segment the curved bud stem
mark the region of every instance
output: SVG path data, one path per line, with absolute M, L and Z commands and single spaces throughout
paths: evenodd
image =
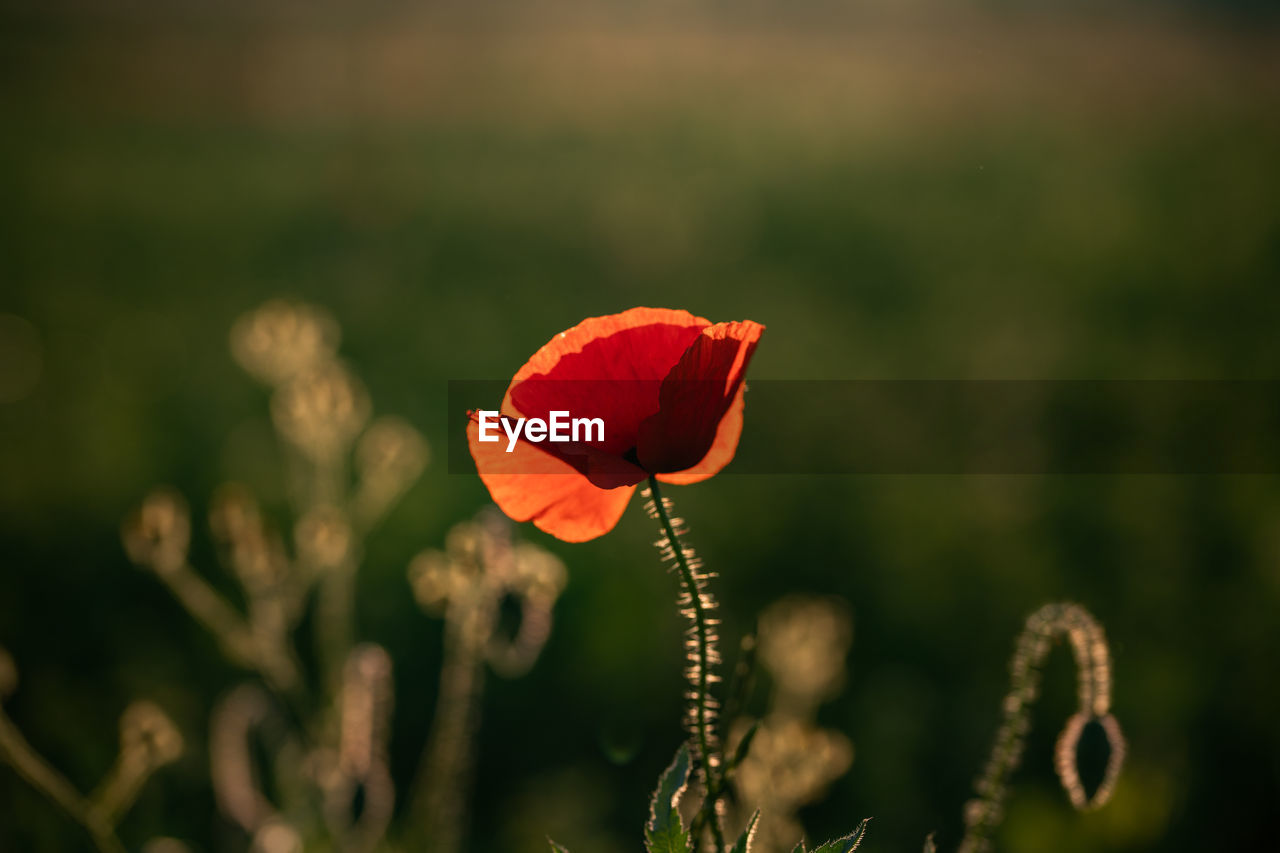
M 1003 805 L 1008 793 L 1007 779 L 1019 765 L 1030 723 L 1031 708 L 1038 696 L 1043 665 L 1055 639 L 1066 637 L 1071 645 L 1078 675 L 1077 695 L 1078 709 L 1069 719 L 1059 737 L 1055 755 L 1055 770 L 1075 809 L 1099 808 L 1110 798 L 1123 762 L 1125 743 L 1118 724 L 1110 712 L 1112 681 L 1109 650 L 1102 626 L 1082 606 L 1071 603 L 1053 603 L 1040 608 L 1029 617 L 1017 643 L 1011 666 L 1010 690 L 1003 703 L 1004 717 L 983 774 L 976 784 L 977 797 L 965 805 L 966 832 L 959 849 L 963 853 L 978 853 L 990 849 L 990 836 L 1003 819 Z M 1098 723 L 1107 738 L 1110 752 L 1103 780 L 1091 797 L 1086 795 L 1078 773 L 1076 752 L 1082 732 L 1088 723 Z

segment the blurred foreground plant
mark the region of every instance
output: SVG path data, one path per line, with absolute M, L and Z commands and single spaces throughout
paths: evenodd
M 236 323 L 231 347 L 243 367 L 272 386 L 272 419 L 288 453 L 295 512 L 290 547 L 269 525 L 246 488 L 224 485 L 211 502 L 209 527 L 244 594 L 244 608 L 227 601 L 188 561 L 192 520 L 183 497 L 170 489 L 156 489 L 122 525 L 123 544 L 133 561 L 152 570 L 233 661 L 261 676 L 232 690 L 216 706 L 211 717 L 211 773 L 220 810 L 244 830 L 253 851 L 280 853 L 317 849 L 367 853 L 385 847 L 396 795 L 387 760 L 393 690 L 391 658 L 381 646 L 355 642 L 354 583 L 366 535 L 426 465 L 426 443 L 407 423 L 386 417 L 369 424 L 370 404 L 360 382 L 337 359 L 337 326 L 322 311 L 303 305 L 274 301 Z M 471 443 L 482 477 L 501 508 L 571 542 L 600 535 L 615 525 L 637 483 L 647 481 L 647 512 L 659 526 L 658 551 L 680 583 L 676 607 L 686 621 L 687 739 L 658 782 L 643 834 L 648 853 L 787 853 L 809 853 L 794 813 L 849 767 L 853 750 L 845 735 L 816 727 L 816 708 L 841 687 L 852 632 L 846 608 L 830 600 L 787 598 L 761 614 L 758 643 L 747 640 L 725 719 L 736 722 L 727 739 L 719 721 L 719 623 L 710 581 L 659 483 L 689 483 L 710 477 L 731 460 L 742 424 L 744 371 L 763 328 L 750 322 L 713 325 L 685 313 L 639 309 L 589 321 L 557 337 L 529 363 L 552 375 L 562 359 L 581 372 L 588 350 L 605 371 L 655 351 L 658 364 L 627 368 L 666 376 L 650 402 L 659 409 L 632 423 L 637 444 L 535 475 L 496 466 L 484 447 Z M 424 550 L 410 563 L 409 580 L 420 606 L 445 620 L 445 655 L 437 708 L 410 814 L 419 824 L 413 847 L 441 853 L 463 850 L 485 666 L 507 676 L 529 669 L 549 636 L 553 604 L 565 584 L 564 566 L 545 550 L 513 541 L 510 522 L 491 511 L 450 531 L 443 551 Z M 1077 709 L 1059 735 L 1054 766 L 1073 806 L 1080 810 L 1103 805 L 1113 792 L 1126 749 L 1111 704 L 1111 659 L 1102 627 L 1078 604 L 1050 604 L 1032 614 L 1018 640 L 1003 719 L 974 800 L 967 804 L 961 853 L 986 851 L 1003 815 L 1009 777 L 1019 764 L 1043 665 L 1054 639 L 1066 637 L 1078 669 Z M 94 794 L 82 795 L 32 748 L 0 708 L 0 758 L 86 828 L 102 853 L 123 851 L 114 828 L 153 771 L 179 754 L 183 739 L 156 706 L 138 701 L 123 712 L 119 759 Z M 756 658 L 771 672 L 774 688 L 769 711 L 756 723 L 738 716 Z M 1089 792 L 1079 773 L 1079 742 L 1091 728 L 1102 732 L 1110 751 L 1101 781 Z M 849 853 L 860 845 L 869 824 L 864 818 L 854 832 L 816 847 L 813 853 Z M 731 845 L 726 837 L 726 801 L 733 792 L 750 813 Z M 310 614 L 318 672 L 309 672 L 294 640 Z M 0 699 L 16 685 L 16 666 L 0 649 Z M 502 628 L 502 608 L 513 601 L 520 609 L 519 626 L 510 637 Z M 154 839 L 149 853 L 182 851 L 175 839 Z M 697 800 L 681 810 L 691 785 Z
M 757 853 L 786 853 L 805 832 L 796 815 L 799 808 L 818 799 L 829 784 L 847 771 L 853 761 L 853 748 L 848 738 L 839 732 L 821 728 L 815 723 L 819 704 L 837 694 L 844 680 L 846 656 L 852 641 L 851 621 L 845 601 L 827 598 L 789 597 L 771 605 L 760 615 L 755 657 L 772 677 L 773 691 L 768 712 L 757 722 L 743 716 L 733 722 L 730 740 L 735 752 L 746 750 L 733 781 L 740 809 L 759 815 L 754 841 Z
M 378 645 L 354 643 L 354 582 L 364 537 L 420 473 L 427 461 L 427 444 L 417 432 L 398 418 L 381 418 L 370 424 L 370 402 L 362 384 L 337 357 L 338 326 L 326 313 L 308 305 L 274 300 L 238 320 L 231 333 L 231 351 L 244 369 L 272 387 L 271 418 L 285 450 L 293 510 L 292 548 L 271 528 L 248 489 L 235 483 L 221 487 L 210 502 L 209 525 L 222 559 L 240 583 L 246 605 L 243 611 L 228 601 L 187 561 L 192 526 L 185 499 L 168 488 L 156 489 L 124 523 L 121 536 L 131 560 L 152 570 L 197 621 L 210 631 L 230 660 L 259 674 L 270 695 L 251 682 L 235 689 L 214 708 L 211 721 L 211 772 L 220 809 L 252 838 L 255 849 L 278 851 L 301 849 L 308 841 L 327 836 L 339 850 L 370 851 L 384 838 L 391 816 L 394 797 L 386 756 L 392 689 L 390 657 Z M 311 603 L 318 678 L 304 672 L 294 637 Z M 253 758 L 258 747 L 271 757 L 272 798 Z M 347 474 L 354 457 L 355 478 Z
M 166 715 L 150 701 L 135 701 L 125 709 L 120 719 L 120 748 L 115 762 L 95 790 L 89 795 L 83 794 L 32 747 L 0 706 L 0 760 L 10 765 L 26 782 L 53 802 L 84 828 L 102 853 L 122 853 L 126 849 L 116 835 L 116 827 L 133 804 L 146 781 L 160 767 L 176 760 L 183 752 L 183 738 Z M 0 701 L 16 690 L 18 677 L 16 665 L 6 650 L 0 647 Z
M 123 524 L 123 542 L 133 561 L 152 570 L 199 623 L 211 632 L 228 658 L 262 677 L 237 687 L 219 702 L 211 716 L 211 773 L 220 810 L 246 832 L 255 851 L 286 853 L 313 847 L 367 853 L 385 844 L 396 798 L 387 755 L 393 697 L 392 660 L 379 645 L 355 642 L 355 583 L 365 537 L 424 469 L 429 452 L 422 436 L 401 419 L 385 417 L 372 421 L 368 393 L 337 355 L 338 327 L 331 317 L 310 305 L 274 300 L 237 321 L 231 333 L 231 352 L 244 369 L 271 387 L 271 417 L 286 454 L 293 508 L 292 548 L 270 527 L 247 488 L 233 484 L 220 488 L 211 502 L 209 525 L 224 561 L 241 584 L 246 607 L 234 607 L 187 560 L 192 525 L 184 498 L 170 489 L 156 489 Z M 563 566 L 532 545 L 515 545 L 496 519 L 455 527 L 446 553 L 425 552 L 415 561 L 410 580 L 422 605 L 446 614 L 446 659 L 433 734 L 423 766 L 424 805 L 413 816 L 433 822 L 431 849 L 454 850 L 460 842 L 479 682 L 476 668 L 483 659 L 505 674 L 517 674 L 531 666 L 550 632 L 550 609 L 563 583 Z M 495 634 L 497 606 L 506 594 L 518 596 L 524 610 L 517 637 L 505 645 Z M 310 614 L 318 673 L 306 672 L 294 639 Z
M 454 853 L 465 848 L 467 805 L 471 788 L 475 733 L 479 727 L 484 665 L 509 678 L 529 670 L 550 635 L 553 604 L 567 582 L 564 565 L 546 550 L 529 543 L 513 543 L 511 525 L 501 514 L 491 510 L 482 512 L 475 521 L 456 525 L 447 536 L 445 551 L 426 550 L 415 557 L 408 571 L 414 593 L 422 609 L 445 618 L 445 649 L 436 710 L 412 807 L 422 820 L 421 825 L 435 853 Z M 521 613 L 516 635 L 509 639 L 498 630 L 501 604 L 510 597 L 518 603 Z

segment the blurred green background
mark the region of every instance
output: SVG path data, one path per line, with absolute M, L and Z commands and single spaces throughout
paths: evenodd
M 553 334 L 583 318 L 643 304 L 686 308 L 716 321 L 749 317 L 770 327 L 751 370 L 756 378 L 1277 378 L 1280 364 L 1280 33 L 1260 5 L 915 2 L 908 4 L 579 4 L 238 3 L 5 5 L 0 22 L 0 312 L 25 319 L 0 325 L 0 642 L 17 660 L 22 683 L 5 707 L 35 745 L 84 789 L 112 762 L 118 713 L 132 697 L 155 698 L 176 720 L 192 748 L 150 783 L 120 832 L 131 848 L 162 832 L 208 852 L 244 848 L 213 806 L 205 748 L 209 706 L 242 677 L 150 574 L 132 568 L 118 544 L 118 522 L 156 482 L 178 486 L 200 516 L 218 483 L 241 479 L 278 510 L 284 497 L 262 391 L 229 358 L 230 323 L 272 295 L 296 295 L 329 308 L 343 324 L 343 352 L 370 388 L 376 412 L 404 415 L 428 435 L 437 460 L 369 544 L 358 593 L 361 635 L 385 645 L 397 663 L 392 769 L 400 782 L 413 772 L 432 717 L 442 624 L 417 610 L 404 577 L 408 559 L 486 503 L 478 478 L 444 473 L 446 379 L 506 377 Z M 998 849 L 1039 851 L 1254 850 L 1274 844 L 1280 795 L 1280 492 L 1273 477 L 724 477 L 671 494 L 718 581 L 729 648 L 766 604 L 790 592 L 838 593 L 853 605 L 855 636 L 846 691 L 820 714 L 855 743 L 853 769 L 802 817 L 815 838 L 874 815 L 868 851 L 915 850 L 931 830 L 948 849 L 995 728 L 1014 636 L 1025 614 L 1050 599 L 1080 600 L 1104 622 L 1115 648 L 1115 711 L 1130 738 L 1130 762 L 1111 806 L 1076 816 L 1051 776 L 1052 737 L 1072 706 L 1070 666 L 1056 654 Z M 490 680 L 484 701 L 472 849 L 542 851 L 544 833 L 586 853 L 637 850 L 647 793 L 680 739 L 680 623 L 638 499 L 610 536 L 574 547 L 522 530 L 563 557 L 571 573 L 548 648 L 528 677 Z M 0 850 L 80 850 L 86 839 L 45 801 L 0 767 Z M 206 530 L 195 529 L 195 564 L 218 578 Z

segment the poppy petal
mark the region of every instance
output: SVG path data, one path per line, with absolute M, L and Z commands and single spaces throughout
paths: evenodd
M 712 446 L 705 456 L 693 467 L 677 472 L 656 475 L 658 480 L 664 483 L 675 485 L 690 485 L 710 478 L 720 472 L 734 457 L 743 428 L 745 383 L 739 385 L 738 391 L 728 410 L 720 421 Z
M 492 498 L 502 511 L 516 521 L 531 521 L 541 530 L 567 542 L 582 542 L 604 535 L 617 524 L 635 488 L 633 484 L 603 490 L 595 485 L 567 461 L 526 441 L 519 441 L 511 453 L 506 452 L 505 442 L 479 442 L 479 422 L 470 418 L 467 428 L 468 444 L 479 473 Z
M 659 410 L 660 384 L 710 322 L 686 311 L 642 307 L 603 317 L 590 318 L 561 333 L 539 349 L 515 375 L 501 406 L 505 415 L 547 418 L 552 410 L 567 411 L 578 417 L 601 417 L 607 426 L 604 442 L 594 445 L 603 452 L 621 455 L 636 446 L 639 423 Z
M 683 310 L 637 307 L 616 314 L 589 318 L 558 334 L 532 356 L 513 377 L 513 383 L 540 374 L 553 378 L 623 379 L 662 379 L 683 354 L 698 332 L 712 325 L 710 321 Z M 594 342 L 637 329 L 645 330 L 643 339 L 626 341 L 630 346 L 641 345 L 641 349 L 620 351 L 611 348 L 594 353 L 608 359 L 603 363 L 574 364 L 573 356 L 580 356 L 585 348 Z M 572 369 L 576 374 L 581 374 L 585 366 L 585 375 L 557 375 L 559 371 Z
M 717 443 L 722 422 L 740 396 L 740 391 L 747 366 L 765 327 L 752 321 L 715 324 L 704 329 L 663 381 L 660 391 L 660 410 L 640 424 L 636 453 L 641 466 L 647 471 L 665 473 L 686 471 L 699 465 Z M 720 468 L 731 459 L 737 443 L 737 435 L 725 434 L 725 444 L 720 447 L 720 455 L 728 454 Z

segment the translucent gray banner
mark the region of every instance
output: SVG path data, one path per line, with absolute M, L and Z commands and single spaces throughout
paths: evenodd
M 737 452 L 725 474 L 1167 474 L 1280 474 L 1280 381 L 1113 380 L 1109 381 L 900 380 L 754 380 L 747 384 L 744 426 Z M 477 470 L 467 446 L 466 425 L 469 410 L 499 410 L 508 380 L 450 380 L 448 472 L 467 475 Z M 544 400 L 565 399 L 572 417 L 592 416 L 592 401 L 655 398 L 660 384 L 616 381 L 564 382 L 544 380 L 537 396 Z

